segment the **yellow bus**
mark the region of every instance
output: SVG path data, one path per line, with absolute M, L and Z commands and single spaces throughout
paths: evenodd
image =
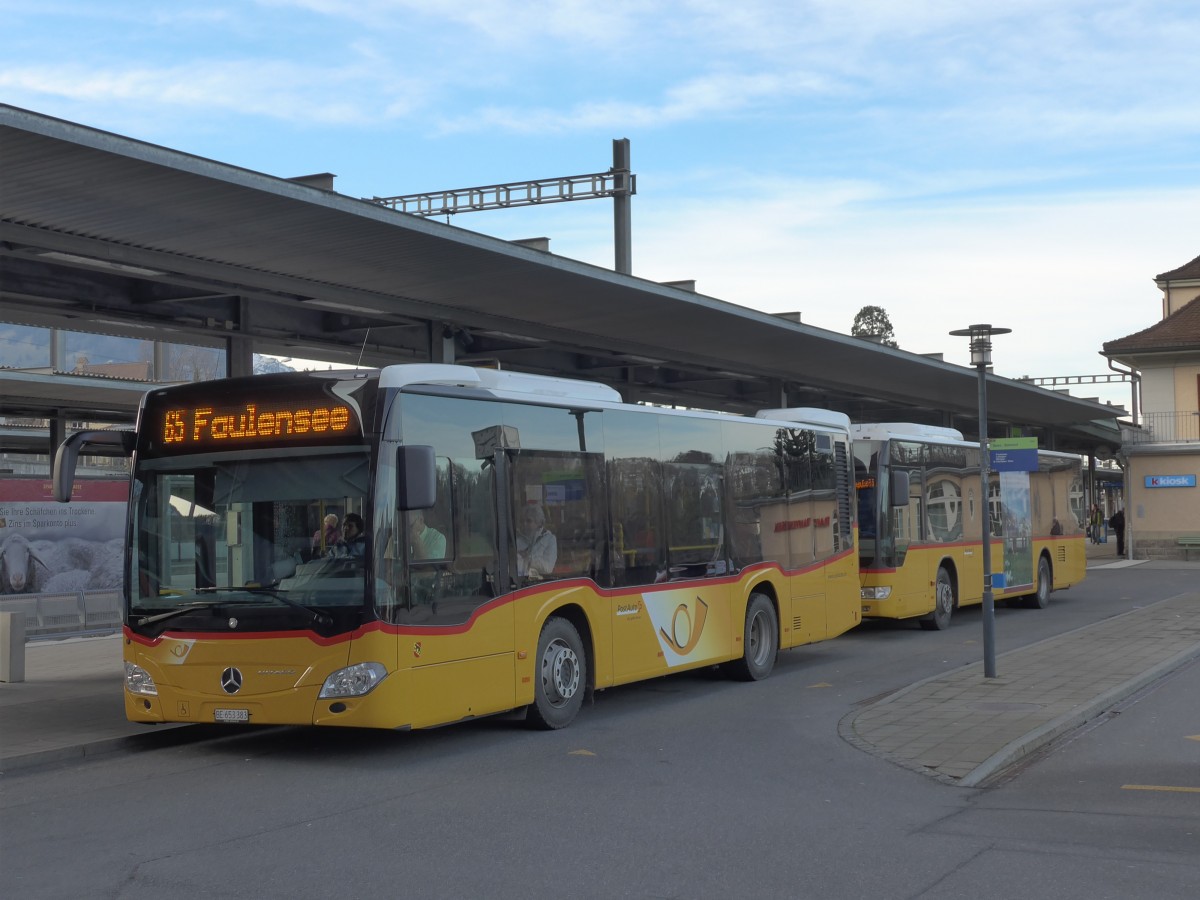
M 834 637 L 860 622 L 853 474 L 848 418 L 822 410 L 777 410 L 765 419 L 625 405 L 615 390 L 594 383 L 451 365 L 420 364 L 372 370 L 253 376 L 149 391 L 142 403 L 135 433 L 83 432 L 62 443 L 54 463 L 57 496 L 67 500 L 78 454 L 101 444 L 133 455 L 123 618 L 126 713 L 135 722 L 206 722 L 423 728 L 517 710 L 534 726 L 557 729 L 571 723 L 587 694 L 613 686 L 718 663 L 743 681 L 769 676 L 779 650 Z
M 905 423 L 852 425 L 860 535 L 861 593 L 863 618 L 916 619 L 924 629 L 947 629 L 955 608 L 982 602 L 983 580 L 980 448 L 954 429 Z M 1075 455 L 1038 450 L 1032 471 L 990 472 L 987 503 L 994 599 L 1016 599 L 1025 605 L 1044 609 L 1052 591 L 1065 589 L 1083 580 L 1086 571 L 1085 514 L 1081 459 Z

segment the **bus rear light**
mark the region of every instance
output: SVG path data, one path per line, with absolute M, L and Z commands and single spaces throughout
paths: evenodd
M 158 692 L 155 682 L 147 670 L 127 661 L 124 663 L 125 677 L 125 683 L 127 691 L 136 695 L 157 696 Z
M 379 684 L 387 674 L 386 668 L 381 664 L 373 662 L 355 664 L 332 673 L 325 681 L 319 695 L 321 699 L 362 696 L 367 694 Z
M 886 600 L 890 596 L 891 588 L 886 586 L 877 586 L 875 587 L 862 587 L 860 593 L 861 600 Z

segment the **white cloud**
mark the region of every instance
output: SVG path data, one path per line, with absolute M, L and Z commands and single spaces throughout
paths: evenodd
M 467 34 L 486 41 L 498 49 L 518 44 L 535 53 L 540 40 L 567 40 L 582 44 L 617 44 L 633 36 L 636 23 L 660 12 L 663 4 L 633 0 L 613 0 L 601 3 L 590 0 L 553 0 L 549 2 L 520 2 L 516 0 L 258 0 L 259 5 L 268 9 L 301 9 L 335 20 L 352 21 L 378 29 L 400 31 L 418 21 L 428 25 L 438 22 L 466 29 Z
M 35 107 L 45 97 L 99 104 L 159 105 L 167 109 L 208 110 L 309 124 L 370 126 L 378 123 L 381 107 L 391 119 L 410 113 L 428 92 L 420 82 L 395 79 L 386 89 L 365 99 L 351 88 L 362 76 L 362 67 L 353 60 L 340 69 L 316 69 L 304 63 L 213 59 L 159 67 L 141 66 L 92 68 L 80 65 L 12 67 L 0 70 L 0 89 L 29 97 Z
M 967 343 L 947 333 L 981 320 L 1013 329 L 1013 334 L 995 338 L 996 371 L 1008 377 L 1104 374 L 1108 363 L 1099 354 L 1102 344 L 1149 326 L 1161 318 L 1160 296 L 1152 276 L 1191 260 L 1196 254 L 1193 220 L 1200 189 L 1010 200 L 915 210 L 872 201 L 885 193 L 866 184 L 776 186 L 768 195 L 747 194 L 733 200 L 694 199 L 665 208 L 634 207 L 634 274 L 656 281 L 696 279 L 699 293 L 769 312 L 800 310 L 806 324 L 848 334 L 855 313 L 864 305 L 881 305 L 890 315 L 902 350 L 942 353 L 947 361 L 967 365 Z M 594 230 L 555 243 L 554 251 L 611 266 L 611 239 L 604 222 L 594 222 Z M 1081 386 L 1071 392 L 1128 404 L 1128 387 Z
M 983 316 L 1020 331 L 997 342 L 997 365 L 1010 374 L 1074 374 L 1103 368 L 1098 345 L 1155 322 L 1159 305 L 1150 277 L 1194 257 L 1197 164 L 1200 14 L 1191 0 L 1019 0 L 991 3 L 950 0 L 352 0 L 188 0 L 152 6 L 115 0 L 106 6 L 48 0 L 36 7 L 9 2 L 0 83 L 6 101 L 110 127 L 136 119 L 139 134 L 193 152 L 203 131 L 207 154 L 228 159 L 211 135 L 236 134 L 240 151 L 278 171 L 309 171 L 311 156 L 342 175 L 339 184 L 376 184 L 396 168 L 399 153 L 412 188 L 482 182 L 462 163 L 475 155 L 496 169 L 519 157 L 523 176 L 578 170 L 579 146 L 600 136 L 630 136 L 641 194 L 634 203 L 634 271 L 656 279 L 697 278 L 701 292 L 773 311 L 801 309 L 810 323 L 846 332 L 857 309 L 871 302 L 889 310 L 902 346 L 965 360 L 965 347 L 942 333 Z M 569 209 L 464 220 L 467 227 L 533 234 L 547 221 L 556 251 L 611 266 L 609 216 L 568 203 Z M 317 146 L 305 157 L 288 138 L 302 128 Z
M 658 102 L 596 100 L 579 103 L 563 108 L 524 109 L 516 107 L 491 107 L 463 116 L 448 117 L 439 122 L 439 134 L 450 134 L 471 131 L 501 131 L 530 134 L 662 128 L 677 124 L 731 118 L 760 106 L 805 93 L 818 93 L 827 89 L 826 83 L 818 76 L 805 73 L 765 73 L 751 74 L 731 72 L 703 75 L 666 88 Z

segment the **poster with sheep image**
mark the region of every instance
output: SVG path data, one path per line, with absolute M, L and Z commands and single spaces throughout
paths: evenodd
M 72 502 L 64 505 L 53 501 L 49 478 L 0 477 L 0 595 L 52 593 L 121 589 L 123 585 L 123 539 L 128 489 L 128 479 L 76 479 Z

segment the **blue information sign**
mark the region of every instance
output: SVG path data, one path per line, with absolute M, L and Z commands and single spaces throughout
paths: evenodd
M 1029 472 L 1038 470 L 1037 438 L 1007 438 L 990 441 L 989 467 L 996 472 Z
M 1194 473 L 1187 475 L 1151 475 L 1145 476 L 1145 488 L 1174 488 L 1189 487 L 1193 488 L 1197 486 L 1197 477 Z

